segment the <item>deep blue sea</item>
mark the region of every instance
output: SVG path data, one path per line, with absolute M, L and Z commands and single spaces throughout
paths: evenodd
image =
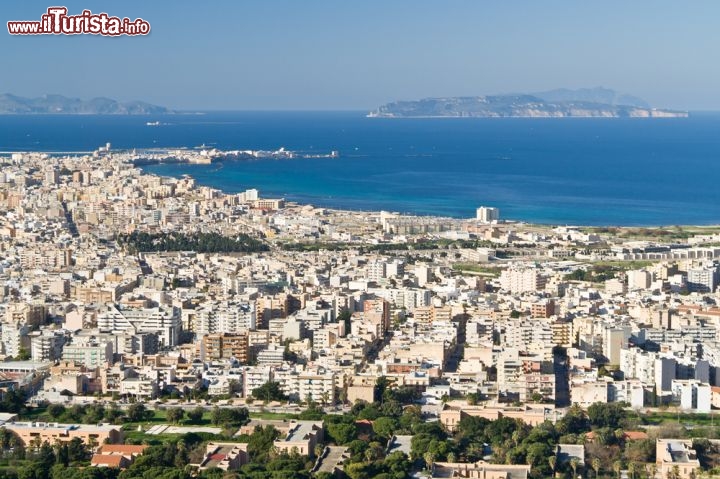
M 367 119 L 362 112 L 211 112 L 203 114 L 152 116 L 0 116 L 0 151 L 87 151 L 111 141 L 113 148 L 197 146 L 203 144 L 223 149 L 285 149 L 322 153 L 339 150 L 339 159 L 315 159 L 232 161 L 210 165 L 156 165 L 145 168 L 152 173 L 175 176 L 188 173 L 200 182 L 232 193 L 256 187 L 262 195 L 322 206 L 362 210 L 391 210 L 405 213 L 471 217 L 479 205 L 500 207 L 502 218 L 552 224 L 623 225 L 720 224 L 720 114 L 697 114 L 685 119 Z M 147 121 L 160 121 L 162 126 L 146 126 Z

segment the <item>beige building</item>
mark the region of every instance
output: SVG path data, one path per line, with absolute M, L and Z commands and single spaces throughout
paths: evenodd
M 697 457 L 696 451 L 692 448 L 692 440 L 674 439 L 657 439 L 656 446 L 656 463 L 660 477 L 671 477 L 674 467 L 676 470 L 678 479 L 689 479 L 697 476 L 700 468 L 700 463 Z
M 301 455 L 314 456 L 314 452 L 315 446 L 323 441 L 324 433 L 324 425 L 322 421 L 271 420 L 253 419 L 247 424 L 241 427 L 236 434 L 245 434 L 249 435 L 253 433 L 256 427 L 261 427 L 271 426 L 278 430 L 282 438 L 275 441 L 274 445 L 279 452 L 285 452 L 290 453 L 294 451 Z
M 438 462 L 433 465 L 431 478 L 457 478 L 480 479 L 526 479 L 530 473 L 531 466 L 527 465 L 513 465 L 491 464 L 481 461 L 474 463 L 454 463 Z
M 199 470 L 218 468 L 224 471 L 236 470 L 249 461 L 247 450 L 248 443 L 229 443 L 209 442 L 206 447 L 206 451 L 200 463 L 190 465 L 195 467 Z
M 100 467 L 110 467 L 124 469 L 130 466 L 136 458 L 143 454 L 149 446 L 144 445 L 103 444 L 92 457 L 91 462 L 91 466 Z
M 555 408 L 551 405 L 508 407 L 493 404 L 469 405 L 465 402 L 454 401 L 445 404 L 443 409 L 440 413 L 440 422 L 447 430 L 452 432 L 463 417 L 469 416 L 482 417 L 492 421 L 504 417 L 515 419 L 519 419 L 531 426 L 536 426 L 548 420 L 554 420 Z
M 315 446 L 323 440 L 323 421 L 298 421 L 293 423 L 284 439 L 276 440 L 274 444 L 278 451 L 288 453 L 297 452 L 298 454 L 313 457 L 315 453 Z
M 51 445 L 57 441 L 68 442 L 75 438 L 80 438 L 85 444 L 98 446 L 107 443 L 114 444 L 122 442 L 123 436 L 121 427 L 107 424 L 94 425 L 49 423 L 45 422 L 11 422 L 3 425 L 6 429 L 16 434 L 22 441 L 25 447 L 39 440 L 40 444 L 47 441 Z
M 208 360 L 213 360 L 234 358 L 243 363 L 247 363 L 249 358 L 248 334 L 245 332 L 239 334 L 221 333 L 205 335 L 202 339 L 205 351 L 205 358 Z

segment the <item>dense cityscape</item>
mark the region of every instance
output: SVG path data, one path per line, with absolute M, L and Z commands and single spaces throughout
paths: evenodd
M 553 477 L 692 479 L 720 472 L 720 443 L 712 414 L 720 405 L 720 312 L 717 289 L 720 279 L 720 227 L 604 228 L 534 225 L 503 220 L 497 207 L 480 206 L 472 219 L 333 210 L 264 197 L 254 188 L 234 195 L 197 184 L 192 177 L 168 178 L 143 173 L 133 152 L 113 150 L 109 144 L 86 156 L 16 152 L 0 158 L 0 408 L 0 478 L 36 479 L 95 478 L 448 478 L 519 479 Z

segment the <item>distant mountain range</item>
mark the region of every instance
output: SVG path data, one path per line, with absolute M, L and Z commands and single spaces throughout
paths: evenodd
M 560 89 L 530 94 L 515 94 L 469 97 L 430 98 L 413 101 L 399 101 L 386 104 L 369 113 L 368 117 L 402 118 L 409 117 L 419 118 L 446 117 L 604 117 L 609 118 L 632 117 L 644 118 L 667 117 L 688 117 L 688 112 L 652 108 L 642 99 L 628 95 L 620 94 L 607 88 L 593 88 L 576 90 Z
M 83 114 L 106 115 L 143 115 L 173 113 L 167 108 L 139 101 L 121 102 L 107 98 L 95 98 L 88 100 L 84 100 L 77 98 L 70 98 L 60 95 L 46 95 L 36 98 L 25 98 L 10 94 L 0 94 L 0 114 Z

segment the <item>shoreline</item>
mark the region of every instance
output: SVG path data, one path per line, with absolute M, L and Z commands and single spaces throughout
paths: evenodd
M 552 228 L 561 227 L 591 229 L 619 229 L 623 230 L 644 229 L 661 231 L 678 228 L 683 229 L 720 229 L 720 222 L 714 223 L 690 224 L 670 224 L 658 225 L 650 224 L 620 225 L 614 224 L 592 225 L 576 223 L 550 223 L 534 222 L 518 219 L 508 218 L 496 223 L 486 223 L 490 226 L 510 226 L 514 225 L 518 226 Z M 396 211 L 391 208 L 378 210 L 362 209 L 356 209 L 341 207 L 324 206 L 319 204 L 302 202 L 291 200 L 285 200 L 289 206 L 301 208 L 307 206 L 317 209 L 324 209 L 339 213 L 354 214 L 379 215 L 384 212 L 410 217 L 418 217 L 449 220 L 461 222 L 473 222 L 478 220 L 471 217 L 458 217 L 410 212 L 402 212 Z M 177 176 L 163 175 L 145 170 L 145 166 L 152 166 L 152 164 L 135 166 L 145 175 L 166 178 L 179 179 L 183 177 L 189 177 L 197 181 L 191 174 L 184 174 Z M 226 191 L 221 188 L 213 187 L 202 183 L 202 186 L 211 187 L 227 195 L 239 194 Z
M 624 230 L 642 229 L 664 231 L 680 228 L 686 229 L 709 230 L 720 227 L 720 221 L 675 224 L 671 223 L 645 223 L 621 224 L 614 223 L 550 222 L 536 221 L 510 217 L 501 221 L 498 225 L 505 226 L 517 226 L 550 228 L 563 227 L 570 227 L 597 230 L 610 228 Z M 433 214 L 405 209 L 401 210 L 391 207 L 374 209 L 358 208 L 330 204 L 293 198 L 296 194 L 290 193 L 291 198 L 286 201 L 292 205 L 299 207 L 307 206 L 351 214 L 378 215 L 385 212 L 407 217 L 419 217 L 461 222 L 475 222 L 475 217 Z M 113 154 L 118 153 L 129 157 L 120 160 L 138 169 L 145 175 L 177 179 L 188 176 L 198 181 L 193 175 L 188 173 L 164 174 L 149 171 L 148 167 L 159 165 L 185 164 L 211 166 L 210 162 L 195 162 L 173 156 L 173 161 L 161 162 L 154 161 L 142 162 L 129 158 L 134 149 L 124 148 L 120 150 L 112 150 Z M 137 148 L 138 151 L 153 154 L 161 153 L 165 154 L 179 152 L 198 154 L 203 147 L 214 150 L 211 146 L 203 145 L 199 147 L 171 147 Z M 60 157 L 76 154 L 93 154 L 103 149 L 88 152 L 82 151 L 32 151 L 16 150 L 0 151 L 0 155 L 25 154 L 36 154 Z M 227 153 L 236 153 L 235 157 L 225 156 L 217 161 L 235 161 L 272 160 L 277 161 L 286 158 L 274 158 L 270 156 L 241 158 L 236 154 L 242 151 L 231 151 Z M 225 194 L 233 195 L 241 191 L 234 192 L 203 182 L 197 184 L 215 189 Z M 307 156 L 309 158 L 337 158 L 331 154 Z M 301 154 L 291 159 L 303 159 L 302 151 Z M 275 197 L 286 199 L 280 194 L 274 194 Z M 256 184 L 247 187 L 260 189 Z M 495 206 L 488 202 L 484 206 Z M 269 151 L 261 153 L 278 153 Z M 502 213 L 503 207 L 498 205 Z

